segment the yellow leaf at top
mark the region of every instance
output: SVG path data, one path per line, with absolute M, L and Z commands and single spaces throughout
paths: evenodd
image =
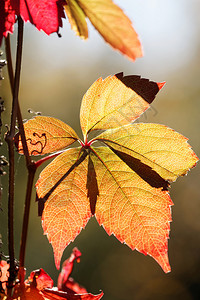
M 97 148 L 93 148 L 90 154 L 96 172 L 99 194 L 97 199 L 95 216 L 99 224 L 103 226 L 109 235 L 114 234 L 122 243 L 126 243 L 131 249 L 136 249 L 146 255 L 149 254 L 159 263 L 165 272 L 169 272 L 170 268 L 167 251 L 171 217 L 171 212 L 170 208 L 172 202 L 167 191 L 164 191 L 160 188 L 154 188 L 146 182 L 135 172 L 130 168 L 116 155 L 107 147 L 101 147 Z
M 88 38 L 88 32 L 87 23 L 85 17 L 86 17 L 83 11 L 79 5 L 78 4 L 76 0 L 65 0 L 67 4 L 64 5 L 65 11 L 69 20 L 71 27 L 75 32 L 75 33 L 81 37 L 81 38 L 86 39 Z
M 27 144 L 30 155 L 41 155 L 54 152 L 62 149 L 70 145 L 76 141 L 78 137 L 74 130 L 69 126 L 63 122 L 55 118 L 51 117 L 37 116 L 31 119 L 24 123 L 24 127 Z M 19 133 L 15 137 L 15 143 L 18 151 L 21 155 L 23 152 L 22 142 Z
M 56 267 L 59 269 L 61 257 L 64 250 L 70 242 L 72 242 L 75 238 L 86 225 L 89 218 L 90 218 L 91 214 L 89 201 L 87 197 L 87 191 L 86 187 L 87 179 L 87 175 L 88 159 L 81 160 L 83 152 L 80 152 L 80 148 L 74 148 L 72 149 L 68 149 L 57 157 L 42 171 L 36 184 L 39 206 L 45 203 L 42 218 L 42 223 L 43 229 L 53 247 Z M 55 189 L 55 185 L 60 181 L 60 183 Z M 53 188 L 54 188 L 50 194 L 49 191 Z M 67 176 L 62 180 L 63 176 Z
M 123 54 L 127 56 L 134 61 L 138 57 L 142 57 L 142 51 L 140 42 L 137 34 L 133 28 L 130 19 L 125 15 L 121 9 L 110 0 L 77 0 L 77 2 L 82 9 L 93 25 L 103 37 L 105 41 L 109 43 L 113 48 L 119 50 Z
M 85 138 L 89 132 L 93 130 L 115 128 L 132 122 L 136 119 L 148 108 L 150 103 L 152 102 L 159 90 L 164 84 L 158 85 L 157 83 L 144 79 L 139 76 L 123 76 L 123 72 L 112 76 L 110 76 L 105 79 L 100 78 L 96 81 L 93 84 L 87 91 L 82 100 L 80 116 L 81 127 Z
M 141 163 L 150 167 L 161 176 L 165 180 L 175 181 L 177 177 L 185 175 L 189 169 L 195 166 L 198 159 L 196 155 L 192 150 L 185 137 L 172 129 L 166 126 L 158 124 L 150 124 L 141 123 L 137 124 L 131 124 L 119 128 L 108 130 L 97 137 L 97 139 L 108 145 L 122 159 L 129 161 L 133 158 L 138 159 Z M 146 175 L 150 177 L 150 173 Z

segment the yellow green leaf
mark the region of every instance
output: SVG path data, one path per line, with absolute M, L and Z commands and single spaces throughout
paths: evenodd
M 74 130 L 69 126 L 63 122 L 55 118 L 51 117 L 37 116 L 31 119 L 24 123 L 24 127 L 27 144 L 30 155 L 41 155 L 54 152 L 63 149 L 68 146 L 75 142 L 78 138 L 78 137 Z M 15 137 L 15 144 L 19 153 L 22 154 L 23 152 L 22 142 L 19 133 Z
M 123 76 L 123 72 L 112 76 L 110 76 L 105 79 L 100 78 L 96 81 L 93 84 L 87 91 L 82 100 L 80 115 L 80 121 L 84 137 L 86 137 L 88 133 L 94 130 L 115 128 L 132 122 L 138 118 L 149 106 L 162 86 L 154 82 L 144 79 L 139 76 Z
M 54 159 L 41 173 L 36 185 L 38 199 L 40 203 L 45 202 L 42 217 L 42 224 L 44 232 L 47 236 L 49 241 L 53 247 L 56 267 L 59 268 L 62 254 L 64 250 L 70 242 L 74 240 L 75 238 L 86 225 L 91 215 L 89 201 L 87 197 L 87 191 L 86 187 L 87 179 L 87 166 L 88 160 L 84 154 L 86 152 L 81 152 L 79 147 L 67 150 Z M 59 185 L 50 193 L 48 192 L 60 181 Z M 68 176 L 63 177 L 68 171 Z M 84 155 L 83 160 L 81 160 L 82 155 Z
M 150 167 L 161 176 L 165 180 L 175 181 L 177 177 L 185 175 L 189 169 L 195 166 L 198 159 L 187 142 L 188 139 L 183 136 L 172 129 L 166 126 L 158 124 L 150 124 L 140 123 L 138 124 L 131 124 L 114 129 L 108 130 L 97 137 L 97 139 L 102 141 L 114 150 L 113 151 L 123 159 L 121 152 L 139 160 L 142 163 Z M 124 160 L 126 160 L 125 156 Z
M 131 169 L 116 155 L 107 147 L 101 147 L 92 149 L 90 156 L 93 162 L 97 177 L 99 193 L 96 205 L 96 210 L 95 215 L 99 224 L 103 226 L 109 235 L 114 234 L 122 243 L 126 243 L 131 249 L 136 249 L 142 253 L 151 255 L 161 266 L 165 272 L 169 272 L 170 268 L 167 251 L 167 247 L 169 235 L 171 216 L 171 212 L 170 208 L 172 202 L 167 191 L 164 191 L 160 188 L 153 188 Z
M 71 25 L 72 30 L 74 30 L 77 35 L 84 39 L 87 39 L 88 37 L 88 30 L 87 23 L 85 17 L 86 17 L 83 11 L 79 5 L 78 4 L 76 0 L 65 0 L 66 2 L 66 4 L 64 6 L 67 16 Z
M 81 7 L 85 14 L 90 20 L 93 25 L 103 37 L 105 41 L 109 43 L 113 48 L 118 50 L 125 55 L 130 59 L 134 61 L 138 57 L 142 57 L 142 52 L 141 45 L 137 34 L 133 28 L 130 19 L 123 13 L 122 9 L 117 6 L 110 0 L 77 0 L 78 5 Z

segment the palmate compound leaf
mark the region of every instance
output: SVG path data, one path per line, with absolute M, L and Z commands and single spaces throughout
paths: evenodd
M 132 249 L 136 249 L 142 253 L 151 255 L 161 266 L 165 272 L 170 271 L 167 252 L 167 246 L 169 235 L 171 216 L 170 207 L 172 203 L 168 191 L 169 181 L 174 181 L 179 176 L 186 174 L 189 169 L 195 166 L 198 159 L 187 143 L 187 139 L 166 126 L 157 124 L 129 124 L 146 110 L 163 84 L 158 84 L 136 76 L 123 77 L 121 73 L 103 80 L 99 79 L 93 84 L 83 98 L 80 117 L 81 125 L 85 140 L 81 148 L 68 149 L 51 162 L 41 173 L 36 185 L 39 204 L 39 210 L 42 215 L 44 232 L 53 246 L 56 266 L 59 267 L 62 254 L 65 248 L 86 225 L 91 215 L 95 216 L 100 225 L 103 225 L 108 234 L 114 234 L 121 242 L 125 243 Z M 97 129 L 107 130 L 89 142 L 87 140 L 88 133 Z M 102 142 L 107 147 L 93 147 L 95 141 Z

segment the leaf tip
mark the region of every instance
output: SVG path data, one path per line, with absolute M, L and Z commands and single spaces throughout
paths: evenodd
M 161 82 L 157 83 L 159 90 L 161 90 L 166 83 L 165 81 L 163 82 Z

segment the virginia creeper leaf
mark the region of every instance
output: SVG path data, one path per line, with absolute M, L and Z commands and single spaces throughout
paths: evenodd
M 75 32 L 75 33 L 81 37 L 81 38 L 86 39 L 88 38 L 88 30 L 87 23 L 85 17 L 86 17 L 83 11 L 79 5 L 78 4 L 76 0 L 66 0 L 67 4 L 65 6 L 64 4 L 65 11 L 69 20 L 71 27 Z
M 41 155 L 57 151 L 66 147 L 70 145 L 75 142 L 78 138 L 76 134 L 72 128 L 63 122 L 57 119 L 51 117 L 37 116 L 32 119 L 24 123 L 24 126 L 28 148 L 31 155 Z M 23 153 L 23 149 L 20 135 L 18 133 L 15 137 L 15 143 L 19 153 L 21 154 Z
M 61 181 L 57 188 L 51 193 L 46 201 L 42 217 L 42 224 L 44 232 L 47 236 L 53 247 L 56 267 L 59 268 L 61 256 L 64 250 L 69 243 L 74 240 L 81 230 L 81 229 L 85 227 L 91 215 L 89 201 L 87 197 L 87 191 L 86 187 L 87 179 L 87 156 L 84 161 L 80 163 L 77 167 L 73 169 L 65 179 Z M 53 160 L 41 173 L 38 181 L 36 185 L 39 202 L 41 202 L 49 191 L 77 161 L 81 157 L 80 148 L 76 148 L 72 149 L 68 149 Z
M 166 272 L 170 272 L 167 250 L 171 218 L 171 209 L 172 201 L 168 193 L 169 181 L 174 181 L 179 176 L 185 175 L 191 168 L 195 166 L 198 159 L 187 142 L 185 137 L 164 125 L 156 124 L 130 124 L 147 109 L 159 90 L 163 87 L 164 83 L 157 83 L 135 76 L 125 76 L 121 73 L 104 79 L 100 78 L 91 86 L 84 96 L 82 102 L 80 116 L 81 127 L 84 135 L 83 143 L 72 130 L 59 130 L 53 136 L 60 140 L 58 144 L 54 143 L 55 138 L 47 138 L 50 151 L 61 149 L 62 134 L 66 138 L 66 132 L 70 132 L 68 144 L 64 143 L 63 148 L 71 144 L 73 140 L 79 140 L 81 148 L 67 149 L 49 164 L 41 173 L 36 185 L 39 204 L 39 212 L 42 213 L 43 229 L 53 247 L 56 267 L 59 268 L 61 256 L 66 246 L 72 241 L 86 225 L 90 217 L 94 214 L 99 224 L 103 226 L 109 235 L 114 234 L 122 243 L 126 243 L 131 248 L 152 256 Z M 24 124 L 27 138 L 32 137 L 36 129 L 28 124 L 35 121 L 31 120 Z M 40 131 L 33 143 L 37 145 L 42 135 L 43 124 L 51 117 L 41 117 Z M 88 140 L 88 133 L 96 129 L 105 131 L 92 140 Z M 103 143 L 105 147 L 95 147 L 95 141 Z M 62 125 L 64 129 L 68 125 Z M 55 118 L 53 124 L 57 122 Z
M 123 76 L 123 72 L 112 76 L 110 76 L 105 79 L 99 78 L 88 90 L 84 96 L 81 104 L 80 117 L 81 127 L 85 138 L 88 133 L 94 130 L 115 128 L 129 123 L 135 120 L 148 108 L 150 103 L 154 100 L 155 96 L 163 85 L 148 80 L 140 78 L 140 76 Z
M 103 37 L 105 41 L 109 43 L 113 48 L 119 50 L 123 54 L 127 56 L 134 61 L 137 57 L 141 57 L 142 55 L 141 45 L 137 34 L 133 28 L 130 19 L 125 15 L 121 9 L 110 0 L 77 0 L 77 2 L 82 9 L 93 25 Z

